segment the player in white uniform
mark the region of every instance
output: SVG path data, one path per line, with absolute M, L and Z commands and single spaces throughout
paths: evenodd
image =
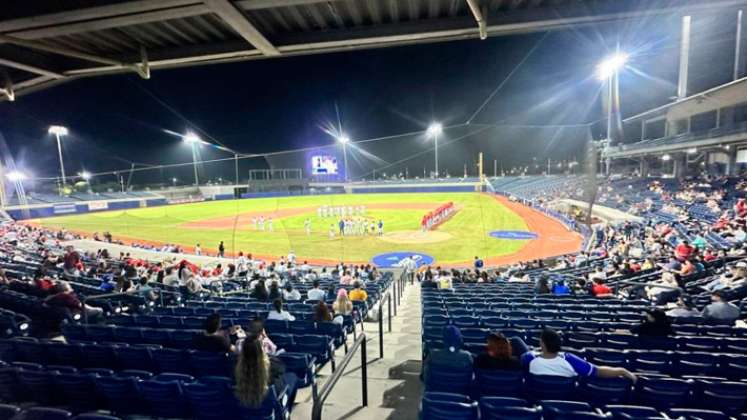
M 260 216 L 259 219 L 259 229 L 260 231 L 264 231 L 265 229 L 265 221 L 264 216 Z
M 336 236 L 335 235 L 336 228 L 334 224 L 330 224 L 329 234 L 329 238 L 332 239 Z
M 257 222 L 257 217 L 255 216 L 253 216 L 251 220 L 253 227 L 254 230 L 256 231 L 258 227 Z
M 267 227 L 269 232 L 273 232 L 274 230 L 273 221 L 272 217 L 268 217 L 267 223 Z
M 311 220 L 307 218 L 304 223 L 304 226 L 307 236 L 311 235 Z

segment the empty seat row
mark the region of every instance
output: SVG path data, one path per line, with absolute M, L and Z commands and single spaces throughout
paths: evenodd
M 31 369 L 25 366 L 9 366 L 0 368 L 0 390 L 5 401 L 31 403 L 53 406 L 63 406 L 72 412 L 85 412 L 93 410 L 106 410 L 120 416 L 141 415 L 165 418 L 227 419 L 272 419 L 287 418 L 286 390 L 275 391 L 274 387 L 269 387 L 267 396 L 261 407 L 252 409 L 240 405 L 234 395 L 232 380 L 225 377 L 205 377 L 198 381 L 187 375 L 165 374 L 143 379 L 137 376 L 108 375 L 95 372 L 72 372 L 53 369 Z

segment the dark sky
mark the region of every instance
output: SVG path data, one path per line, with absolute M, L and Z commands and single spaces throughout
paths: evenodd
M 578 155 L 589 131 L 585 128 L 527 127 L 523 125 L 570 125 L 596 122 L 604 117 L 599 95 L 602 84 L 593 76 L 596 64 L 619 45 L 631 54 L 630 66 L 621 76 L 622 107 L 625 117 L 668 101 L 676 92 L 680 19 L 674 16 L 539 34 L 453 42 L 154 71 L 151 80 L 142 80 L 132 74 L 83 79 L 18 98 L 15 103 L 0 102 L 0 131 L 19 165 L 37 176 L 54 176 L 59 172 L 54 141 L 45 133 L 49 124 L 62 124 L 71 129 L 63 147 L 68 174 L 82 170 L 101 171 L 127 168 L 132 163 L 155 164 L 191 162 L 190 149 L 165 131 L 201 130 L 205 139 L 213 139 L 244 153 L 265 153 L 334 143 L 319 127 L 336 121 L 335 102 L 339 108 L 343 129 L 354 141 L 422 130 L 434 119 L 446 125 L 463 124 L 536 44 L 536 49 L 475 118 L 472 125 L 446 130 L 441 140 L 441 166 L 458 175 L 465 164 L 472 165 L 479 151 L 484 151 L 490 168 L 494 158 L 507 167 L 536 159 L 571 159 Z M 733 62 L 735 14 L 731 11 L 694 17 L 690 93 L 729 81 Z M 351 172 L 358 177 L 378 167 L 379 172 L 408 170 L 415 174 L 432 164 L 431 144 L 421 136 L 405 136 L 394 139 L 357 145 L 366 152 L 352 151 Z M 190 177 L 191 167 L 180 170 L 151 171 L 138 175 L 141 182 Z M 205 177 L 233 176 L 233 163 L 203 167 Z M 275 167 L 296 167 L 302 164 L 302 153 L 269 160 Z M 242 162 L 242 178 L 249 168 L 267 164 L 258 159 Z M 227 154 L 202 148 L 202 158 L 223 157 Z M 598 139 L 603 122 L 592 127 L 592 135 Z M 500 124 L 497 128 L 482 127 L 477 124 Z M 400 165 L 382 166 L 405 159 Z M 367 158 L 369 153 L 383 160 Z M 406 160 L 419 151 L 421 156 Z

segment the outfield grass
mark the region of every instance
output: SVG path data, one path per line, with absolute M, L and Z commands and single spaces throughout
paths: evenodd
M 292 249 L 300 257 L 353 261 L 366 261 L 377 254 L 395 251 L 407 251 L 420 252 L 434 256 L 439 263 L 454 263 L 468 261 L 477 255 L 484 257 L 510 254 L 519 250 L 525 241 L 493 239 L 487 235 L 491 230 L 527 230 L 526 224 L 521 218 L 489 196 L 476 193 L 425 193 L 411 194 L 398 193 L 392 194 L 338 195 L 289 197 L 208 202 L 106 212 L 41 219 L 36 221 L 43 226 L 91 233 L 109 231 L 116 238 L 120 236 L 177 244 L 188 247 L 201 243 L 203 250 L 214 250 L 220 240 L 224 240 L 228 253 L 241 251 L 264 255 L 283 255 Z M 443 242 L 427 244 L 397 244 L 383 241 L 375 237 L 328 237 L 328 230 L 334 219 L 320 219 L 315 209 L 323 205 L 357 205 L 413 203 L 431 203 L 435 206 L 451 201 L 462 208 L 449 221 L 439 227 L 439 231 L 449 233 L 453 238 Z M 237 221 L 239 215 L 251 212 L 267 212 L 292 208 L 310 210 L 301 214 L 275 219 L 273 232 L 258 232 L 245 220 L 235 226 L 204 229 L 184 228 L 182 224 L 227 216 Z M 385 232 L 417 230 L 425 210 L 389 209 L 368 209 L 366 216 L 375 220 L 383 219 Z M 308 217 L 312 220 L 312 235 L 306 236 L 303 223 Z

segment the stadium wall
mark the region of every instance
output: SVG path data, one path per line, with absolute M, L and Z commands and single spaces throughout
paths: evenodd
M 5 210 L 13 219 L 20 220 L 77 214 L 115 210 L 121 210 L 137 208 L 161 206 L 169 204 L 166 198 L 151 198 L 147 199 L 131 199 L 103 200 L 86 202 L 43 204 L 7 207 Z

